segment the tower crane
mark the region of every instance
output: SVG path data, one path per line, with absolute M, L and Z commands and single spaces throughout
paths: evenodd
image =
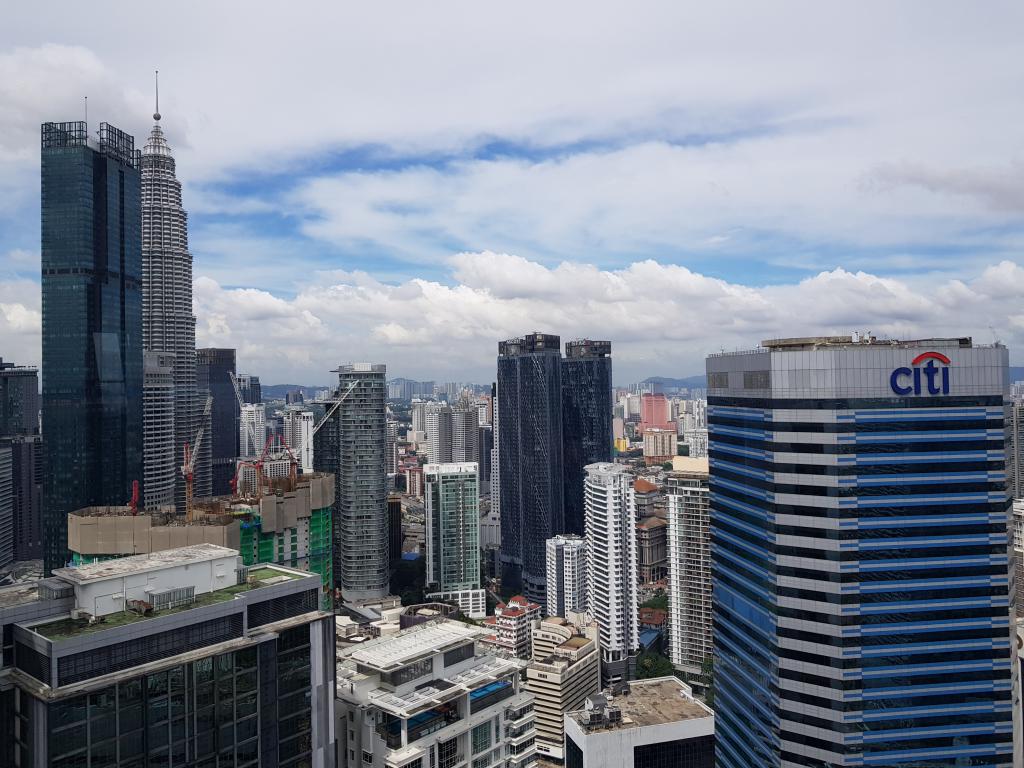
M 322 401 L 332 403 L 331 407 L 326 411 L 324 415 L 320 420 L 312 429 L 311 436 L 315 435 L 333 415 L 338 408 L 342 403 L 360 382 L 359 380 L 354 380 L 348 387 L 344 394 L 331 400 Z
M 186 521 L 191 523 L 193 516 L 193 486 L 195 461 L 201 446 L 205 431 L 205 424 L 210 415 L 213 401 L 213 397 L 208 394 L 199 428 L 196 434 L 194 450 L 186 440 L 183 450 L 183 463 L 180 469 L 185 480 L 185 495 Z

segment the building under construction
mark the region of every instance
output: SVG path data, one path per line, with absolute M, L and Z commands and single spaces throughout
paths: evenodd
M 74 565 L 138 554 L 150 553 L 201 543 L 208 543 L 239 550 L 245 565 L 261 563 L 279 564 L 318 573 L 322 578 L 324 607 L 330 604 L 330 588 L 333 583 L 331 548 L 332 535 L 331 514 L 335 491 L 334 476 L 328 473 L 315 473 L 294 478 L 270 479 L 259 494 L 224 496 L 194 500 L 191 521 L 167 508 L 154 511 L 134 510 L 129 506 L 86 507 L 68 515 L 68 543 Z

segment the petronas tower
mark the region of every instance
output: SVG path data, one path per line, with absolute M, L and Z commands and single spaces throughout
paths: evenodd
M 159 353 L 164 360 L 172 359 L 173 399 L 173 429 L 168 425 L 158 409 L 146 412 L 144 455 L 166 457 L 168 439 L 173 435 L 173 502 L 181 512 L 184 508 L 184 483 L 180 470 L 185 442 L 194 443 L 202 414 L 205 394 L 197 391 L 195 339 L 195 317 L 192 311 L 192 257 L 188 248 L 187 215 L 182 206 L 181 185 L 177 179 L 175 162 L 160 125 L 161 116 L 158 110 L 153 115 L 155 121 L 141 158 L 143 313 L 143 345 L 146 352 Z M 197 498 L 211 495 L 209 451 L 201 450 L 196 464 L 194 493 Z M 145 491 L 147 505 L 171 502 L 160 488 L 166 487 L 165 470 L 147 467 L 147 482 L 154 492 Z M 153 467 L 166 466 L 166 461 L 145 462 Z

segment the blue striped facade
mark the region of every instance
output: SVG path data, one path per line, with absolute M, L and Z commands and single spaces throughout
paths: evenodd
M 711 395 L 708 410 L 714 606 L 717 765 L 721 768 L 792 766 L 909 766 L 916 768 L 1013 766 L 1012 670 L 1015 657 L 1012 641 L 1011 505 L 1006 479 L 1006 414 L 1000 396 L 805 401 Z

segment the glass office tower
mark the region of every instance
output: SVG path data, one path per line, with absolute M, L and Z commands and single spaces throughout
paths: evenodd
M 546 588 L 545 541 L 564 530 L 563 485 L 561 362 L 559 336 L 535 333 L 524 337 L 499 342 L 497 369 L 498 423 L 500 427 L 497 432 L 500 491 L 502 585 L 505 590 L 524 594 L 528 600 L 544 605 Z
M 758 766 L 1013 766 L 1014 690 L 1010 502 L 1006 484 L 1005 419 L 1008 355 L 1004 346 L 975 346 L 970 339 L 883 341 L 855 336 L 768 341 L 754 351 L 713 355 L 707 359 L 711 506 L 713 553 L 717 764 L 723 768 Z
M 95 139 L 89 137 L 85 122 L 43 123 L 41 134 L 41 213 L 43 425 L 46 464 L 44 494 L 44 559 L 47 572 L 66 563 L 66 513 L 85 506 L 125 503 L 131 497 L 133 481 L 142 481 L 142 374 L 140 158 L 132 137 L 103 122 Z
M 567 342 L 562 363 L 563 468 L 564 522 L 565 533 L 583 534 L 584 524 L 584 467 L 590 464 L 611 461 L 613 436 L 612 429 L 612 365 L 610 341 L 596 341 L 586 339 Z
M 239 455 L 239 406 L 229 377 L 236 372 L 236 350 L 228 348 L 203 348 L 197 350 L 197 388 L 199 399 L 205 401 L 206 395 L 212 396 L 213 400 L 207 431 L 210 439 L 204 439 L 203 450 L 209 452 L 209 460 L 200 454 L 197 470 L 202 463 L 210 467 L 211 475 L 210 485 L 214 496 L 232 493 L 231 483 L 235 475 L 236 461 Z

